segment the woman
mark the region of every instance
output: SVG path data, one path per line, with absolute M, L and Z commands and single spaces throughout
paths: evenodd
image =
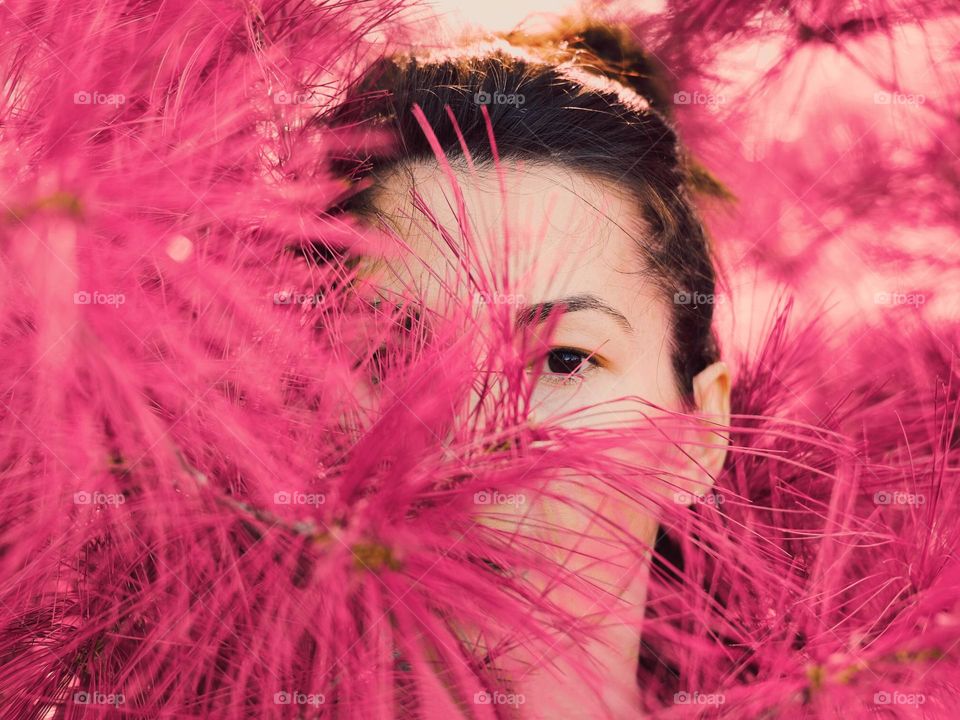
M 640 51 L 613 29 L 595 25 L 570 35 L 573 46 L 556 38 L 460 50 L 432 57 L 395 57 L 375 65 L 333 118 L 336 126 L 377 128 L 389 142 L 369 154 L 344 160 L 341 167 L 360 188 L 342 207 L 397 238 L 404 252 L 361 261 L 361 274 L 391 305 L 416 304 L 419 312 L 442 317 L 457 314 L 457 303 L 480 309 L 470 331 L 479 335 L 477 352 L 504 339 L 482 328 L 491 317 L 506 316 L 520 337 L 534 381 L 524 421 L 580 428 L 631 427 L 639 434 L 652 417 L 691 412 L 707 420 L 672 427 L 675 448 L 641 451 L 640 467 L 659 467 L 673 476 L 662 488 L 688 503 L 709 488 L 724 462 L 726 439 L 717 429 L 729 423 L 730 372 L 720 358 L 712 327 L 716 279 L 705 232 L 694 206 L 695 172 L 655 94 L 657 79 Z M 583 480 L 553 484 L 547 497 L 478 509 L 503 530 L 538 535 L 544 543 L 566 548 L 576 540 L 576 552 L 562 561 L 567 571 L 583 573 L 621 601 L 601 614 L 599 604 L 575 595 L 565 599 L 573 616 L 604 627 L 581 652 L 597 665 L 605 687 L 576 690 L 570 648 L 561 643 L 538 659 L 525 650 L 495 661 L 525 701 L 522 717 L 633 717 L 637 709 L 635 679 L 649 555 L 657 533 L 656 509 L 638 498 Z M 615 518 L 629 539 L 614 547 L 595 514 Z M 525 666 L 525 662 L 557 661 L 566 690 L 557 694 L 553 674 Z M 620 619 L 625 608 L 633 609 L 630 623 Z M 599 56 L 595 47 L 615 56 L 610 62 Z
M 377 62 L 394 2 L 322 3 L 287 0 L 134 3 L 9 0 L 2 4 L 0 159 L 5 213 L 0 230 L 0 718 L 335 718 L 339 720 L 656 717 L 799 718 L 956 715 L 960 613 L 957 327 L 892 314 L 882 329 L 861 324 L 851 348 L 776 315 L 759 344 L 737 354 L 735 387 L 713 339 L 714 271 L 691 195 L 724 193 L 676 144 L 663 86 L 647 60 L 613 31 L 586 27 L 560 38 L 513 38 L 496 48 Z M 784 40 L 784 55 L 832 57 L 850 38 L 882 33 L 907 16 L 875 3 L 849 3 L 824 22 L 803 2 L 784 10 L 708 3 L 665 3 L 651 28 L 703 77 L 721 45 L 749 36 Z M 818 206 L 833 227 L 838 194 L 850 217 L 885 206 L 888 220 L 946 218 L 940 188 L 956 181 L 952 167 L 892 151 L 884 173 L 836 174 Z M 843 132 L 801 144 L 820 165 L 794 167 L 797 175 L 828 175 L 849 152 L 817 155 Z M 793 233 L 759 247 L 785 272 L 797 268 Z M 750 165 L 783 155 L 759 142 Z

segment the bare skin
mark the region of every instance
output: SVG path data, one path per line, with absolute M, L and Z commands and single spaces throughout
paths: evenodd
M 516 285 L 509 294 L 484 300 L 511 302 L 518 317 L 543 303 L 562 303 L 565 308 L 551 337 L 534 397 L 533 422 L 578 408 L 603 403 L 603 412 L 585 412 L 564 420 L 566 424 L 592 427 L 627 422 L 637 416 L 637 401 L 617 398 L 642 398 L 659 407 L 679 411 L 684 409 L 670 357 L 670 298 L 642 274 L 637 243 L 643 241 L 643 229 L 632 200 L 605 182 L 553 164 L 526 165 L 505 160 L 501 178 L 491 165 L 472 170 L 458 163 L 452 169 L 469 212 L 483 263 L 502 263 L 505 256 Z M 609 604 L 555 592 L 550 597 L 579 616 L 602 625 L 600 640 L 586 648 L 569 648 L 561 641 L 539 658 L 520 651 L 499 663 L 525 701 L 515 709 L 522 718 L 637 718 L 636 662 L 639 646 L 638 626 L 646 598 L 648 558 L 635 547 L 618 553 L 590 514 L 576 511 L 567 504 L 538 498 L 522 507 L 502 507 L 493 521 L 503 527 L 550 525 L 591 538 L 563 559 L 566 568 L 609 590 Z M 456 286 L 457 266 L 432 225 L 413 207 L 412 188 L 452 237 L 457 237 L 457 202 L 448 176 L 435 165 L 422 163 L 387 176 L 375 200 L 379 211 L 410 248 L 410 257 L 389 260 L 379 276 L 385 292 L 412 290 L 442 312 L 443 282 Z M 705 418 L 702 432 L 692 431 L 686 451 L 658 459 L 689 480 L 690 492 L 703 493 L 723 464 L 726 439 L 715 430 L 729 421 L 730 373 L 720 361 L 700 371 L 693 383 L 695 410 Z M 573 482 L 568 491 L 587 506 L 603 508 L 645 546 L 653 545 L 658 524 L 652 511 Z M 602 680 L 595 689 L 575 681 L 573 668 L 586 657 Z M 543 659 L 553 662 L 553 671 L 527 669 Z M 502 230 L 504 218 L 509 218 L 512 239 L 508 249 Z M 586 560 L 598 555 L 608 558 L 607 563 Z

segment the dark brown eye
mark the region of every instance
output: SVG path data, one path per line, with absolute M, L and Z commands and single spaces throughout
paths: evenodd
M 364 366 L 368 371 L 371 382 L 375 385 L 380 384 L 388 373 L 407 367 L 429 341 L 429 330 L 426 320 L 417 306 L 400 304 L 389 305 L 377 299 L 369 304 L 372 325 L 365 338 L 369 344 L 370 335 L 381 340 L 373 350 L 354 364 L 354 370 Z
M 583 351 L 567 348 L 555 348 L 548 353 L 546 361 L 548 371 L 553 374 L 560 375 L 575 375 L 580 373 L 585 369 L 587 364 L 596 364 L 589 354 Z

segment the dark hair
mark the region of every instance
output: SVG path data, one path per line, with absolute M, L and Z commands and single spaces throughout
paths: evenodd
M 386 153 L 338 158 L 336 170 L 353 180 L 373 180 L 373 184 L 351 195 L 340 208 L 364 216 L 373 216 L 377 177 L 404 163 L 435 160 L 434 152 L 410 108 L 416 103 L 421 109 L 448 157 L 463 155 L 456 128 L 477 164 L 493 161 L 483 110 L 486 106 L 500 157 L 552 162 L 610 182 L 633 194 L 651 236 L 640 248 L 644 271 L 658 283 L 673 307 L 672 360 L 682 397 L 691 400 L 693 376 L 718 358 L 719 352 L 712 330 L 712 302 L 684 302 L 715 293 L 715 272 L 706 235 L 690 194 L 699 188 L 717 193 L 719 185 L 687 158 L 670 123 L 666 89 L 648 58 L 613 27 L 590 26 L 560 42 L 556 37 L 523 38 L 522 44 L 436 57 L 394 56 L 377 62 L 327 121 L 337 126 L 366 124 L 396 133 L 396 144 Z M 523 102 L 482 104 L 496 94 L 523 96 Z

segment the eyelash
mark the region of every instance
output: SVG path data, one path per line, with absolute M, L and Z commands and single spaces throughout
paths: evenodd
M 550 361 L 560 354 L 570 354 L 579 358 L 579 362 L 573 371 L 561 372 L 542 372 L 537 379 L 549 384 L 565 386 L 580 383 L 586 375 L 602 366 L 595 353 L 571 347 L 556 347 L 550 349 L 541 359 L 541 363 L 546 363 L 548 368 Z

